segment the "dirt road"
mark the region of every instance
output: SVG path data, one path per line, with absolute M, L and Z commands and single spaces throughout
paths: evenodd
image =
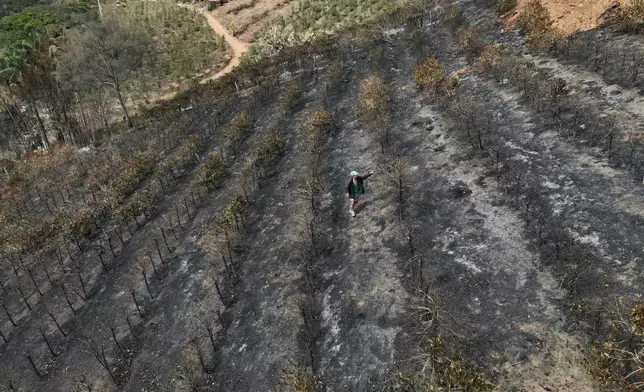
M 216 34 L 224 36 L 225 40 L 231 47 L 233 51 L 233 56 L 227 65 L 222 69 L 213 75 L 205 78 L 201 81 L 202 83 L 211 80 L 216 79 L 228 73 L 238 65 L 240 57 L 248 50 L 249 45 L 233 36 L 229 32 L 211 13 L 203 9 L 190 4 L 186 4 L 178 3 L 177 5 L 203 14 L 206 18 L 210 27 L 211 27 Z

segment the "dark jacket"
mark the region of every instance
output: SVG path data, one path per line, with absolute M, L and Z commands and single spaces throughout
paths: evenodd
M 364 180 L 370 177 L 372 173 L 361 176 L 357 176 L 357 178 L 356 178 L 360 194 L 364 194 L 365 193 L 364 184 Z M 350 179 L 350 180 L 347 186 L 347 193 L 349 197 L 353 197 L 353 179 Z

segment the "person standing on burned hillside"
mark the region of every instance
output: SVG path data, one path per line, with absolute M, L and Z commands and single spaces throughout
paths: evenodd
M 351 178 L 347 187 L 347 194 L 350 200 L 350 206 L 349 211 L 352 217 L 356 216 L 354 209 L 354 207 L 358 202 L 360 195 L 365 193 L 364 180 L 370 177 L 373 173 L 373 171 L 361 177 L 357 171 L 350 172 Z

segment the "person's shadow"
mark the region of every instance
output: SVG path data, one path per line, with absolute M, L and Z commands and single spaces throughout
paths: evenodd
M 359 202 L 355 207 L 354 210 L 356 214 L 357 215 L 361 213 L 363 209 L 365 209 L 370 203 L 370 201 Z

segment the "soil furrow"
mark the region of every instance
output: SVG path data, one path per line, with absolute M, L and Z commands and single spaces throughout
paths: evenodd
M 241 256 L 244 260 L 241 273 L 241 281 L 235 295 L 236 301 L 234 306 L 227 310 L 232 324 L 225 332 L 222 342 L 219 367 L 213 377 L 214 390 L 239 391 L 268 390 L 279 385 L 284 371 L 291 371 L 304 361 L 299 347 L 301 338 L 298 334 L 302 327 L 302 320 L 299 306 L 303 296 L 299 289 L 300 273 L 296 250 L 298 239 L 292 230 L 297 224 L 296 206 L 297 196 L 288 190 L 298 185 L 293 183 L 301 163 L 290 151 L 279 163 L 258 191 L 248 225 L 252 230 L 245 242 L 247 248 Z M 286 150 L 295 149 L 295 120 L 285 129 L 291 133 Z
M 170 391 L 195 388 L 199 386 L 210 388 L 220 380 L 208 376 L 218 370 L 222 362 L 221 342 L 230 323 L 240 323 L 238 318 L 225 309 L 230 305 L 230 294 L 236 296 L 234 285 L 238 279 L 244 282 L 244 273 L 238 278 L 230 278 L 228 268 L 240 269 L 243 263 L 239 259 L 247 259 L 248 251 L 242 249 L 234 253 L 233 263 L 226 253 L 227 265 L 222 262 L 221 248 L 217 246 L 215 222 L 223 207 L 227 205 L 233 197 L 241 192 L 240 185 L 241 178 L 235 175 L 196 212 L 191 225 L 192 229 L 190 233 L 182 237 L 174 256 L 180 266 L 164 286 L 160 296 L 150 311 L 143 336 L 141 353 L 132 364 L 131 377 L 124 389 L 133 391 L 151 388 L 155 390 Z M 268 104 L 251 115 L 255 118 L 252 133 L 245 142 L 242 151 L 238 151 L 240 157 L 245 156 L 272 127 L 275 120 L 274 105 Z M 239 172 L 244 161 L 236 157 L 231 168 L 232 173 Z M 252 217 L 244 224 L 249 228 L 253 228 L 257 218 Z M 214 283 L 215 278 L 224 296 L 220 297 Z M 249 239 L 242 242 L 254 243 Z
M 529 55 L 524 55 L 525 58 L 533 62 L 537 68 L 546 71 L 554 77 L 562 78 L 566 81 L 566 85 L 571 88 L 571 92 L 587 105 L 599 108 L 603 113 L 613 116 L 617 125 L 625 135 L 633 134 L 643 137 L 640 130 L 644 124 L 644 100 L 638 91 L 606 83 L 600 75 L 577 66 L 561 63 L 555 59 Z
M 560 305 L 565 294 L 550 270 L 542 268 L 539 252 L 535 252 L 528 235 L 521 228 L 525 225 L 522 215 L 511 206 L 505 195 L 493 190 L 494 178 L 490 176 L 484 160 L 475 157 L 471 146 L 461 142 L 451 130 L 451 120 L 442 113 L 440 108 L 423 103 L 412 90 L 408 56 L 404 48 L 398 48 L 393 57 L 403 63 L 394 65 L 392 69 L 407 71 L 393 77 L 398 87 L 395 91 L 396 120 L 402 151 L 412 164 L 414 189 L 411 203 L 419 218 L 415 223 L 416 256 L 412 262 L 420 258 L 421 276 L 406 283 L 417 298 L 411 307 L 414 311 L 408 315 L 424 334 L 434 331 L 442 335 L 449 344 L 452 354 L 472 361 L 499 378 L 499 388 L 506 391 L 515 388 L 536 389 L 543 385 L 557 389 L 575 383 L 581 391 L 594 391 L 594 384 L 583 368 L 583 354 L 570 345 L 581 343 L 579 337 L 563 332 L 565 315 Z M 447 63 L 449 69 L 460 69 L 464 61 L 453 54 L 436 51 Z M 463 197 L 455 196 L 453 189 L 461 181 L 472 193 Z M 422 322 L 430 309 L 420 307 L 428 302 L 433 304 L 431 323 Z M 434 25 L 432 33 L 433 39 L 450 40 Z M 426 354 L 416 345 L 408 354 L 422 359 Z
M 573 383 L 580 391 L 594 391 L 594 384 L 583 367 L 583 353 L 577 350 L 581 339 L 564 331 L 566 317 L 560 306 L 565 293 L 549 269 L 542 267 L 538 253 L 534 251 L 528 236 L 522 229 L 524 223 L 520 213 L 510 206 L 506 196 L 492 190 L 495 179 L 489 175 L 484 162 L 471 156 L 471 146 L 465 145 L 449 133 L 449 121 L 430 107 L 417 103 L 412 110 L 413 121 L 407 131 L 417 147 L 410 155 L 415 162 L 422 162 L 423 168 L 432 173 L 431 182 L 433 189 L 435 214 L 427 225 L 432 234 L 431 247 L 425 249 L 428 290 L 435 307 L 437 328 L 455 351 L 485 367 L 498 378 L 500 391 L 518 388 L 533 390 L 543 384 L 558 391 Z M 466 185 L 472 193 L 462 198 L 455 198 L 450 188 L 460 180 Z M 413 124 L 432 124 L 430 132 Z M 458 297 L 458 304 L 450 299 Z
M 329 176 L 331 180 L 331 193 L 325 197 L 333 211 L 335 229 L 332 252 L 322 263 L 323 273 L 322 314 L 319 375 L 328 391 L 360 391 L 377 386 L 395 366 L 398 341 L 404 333 L 407 294 L 401 282 L 402 278 L 397 266 L 397 256 L 384 245 L 393 237 L 395 211 L 385 195 L 384 170 L 378 169 L 381 159 L 380 148 L 371 135 L 355 120 L 356 89 L 351 88 L 337 103 L 334 109 L 340 130 L 329 142 Z M 357 215 L 354 219 L 348 214 L 348 201 L 345 191 L 351 169 L 366 173 L 371 169 L 377 171 L 365 184 L 367 192 L 356 207 Z
M 606 263 L 604 267 L 619 274 L 621 280 L 635 286 L 641 282 L 636 269 L 644 237 L 640 229 L 644 215 L 640 207 L 644 196 L 644 190 L 632 180 L 628 173 L 610 167 L 603 157 L 593 154 L 584 147 L 577 147 L 558 136 L 557 131 L 539 128 L 540 115 L 534 116 L 522 109 L 519 96 L 510 90 L 497 89 L 491 82 L 473 79 L 477 91 L 470 90 L 473 95 L 477 95 L 499 110 L 508 130 L 505 134 L 508 139 L 506 143 L 518 160 L 530 161 L 530 173 L 541 180 L 540 191 L 548 193 L 554 210 L 565 214 L 566 225 L 573 237 L 596 250 Z

